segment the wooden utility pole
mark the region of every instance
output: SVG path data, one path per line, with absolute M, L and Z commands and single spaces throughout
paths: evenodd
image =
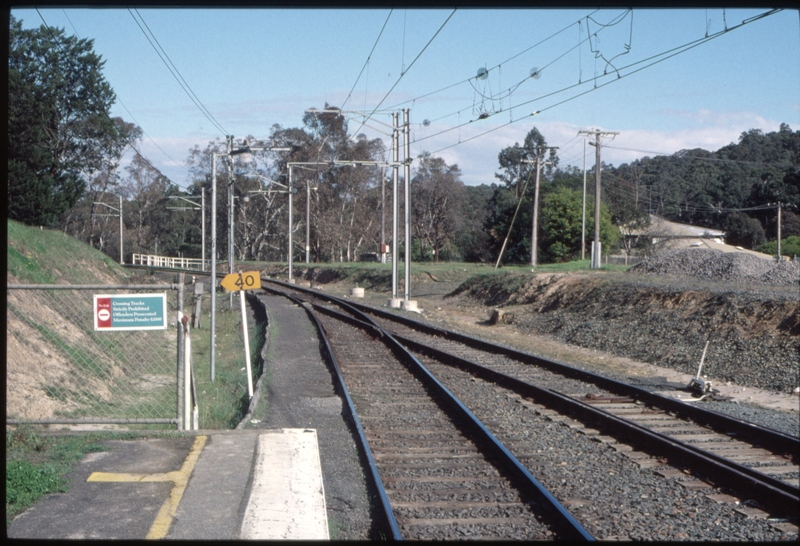
M 542 162 L 542 157 L 547 150 L 554 150 L 558 147 L 546 147 L 537 150 L 537 155 L 534 161 L 524 159 L 520 161 L 523 163 L 536 163 L 536 172 L 534 190 L 534 199 L 532 215 L 531 257 L 530 266 L 534 268 L 537 264 L 538 232 L 538 213 L 540 178 L 541 164 L 548 164 L 551 162 Z
M 602 131 L 597 130 L 593 131 L 582 131 L 578 134 L 595 134 L 595 142 L 590 144 L 596 147 L 595 191 L 594 239 L 592 246 L 592 258 L 591 269 L 598 269 L 602 266 L 601 255 L 600 230 L 600 214 L 601 192 L 601 144 L 600 137 L 606 135 L 615 135 L 619 134 L 618 132 Z
M 778 202 L 777 207 L 777 261 L 780 262 L 781 260 L 781 204 L 782 203 Z
M 586 140 L 584 137 L 583 164 L 583 183 L 582 206 L 582 217 L 581 240 L 581 260 L 585 260 L 585 236 L 586 214 Z

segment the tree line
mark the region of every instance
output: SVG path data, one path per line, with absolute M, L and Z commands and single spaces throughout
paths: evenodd
M 226 155 L 230 142 L 219 138 L 188 150 L 189 185 L 185 190 L 166 178 L 139 153 L 122 169 L 121 158 L 142 140 L 141 128 L 108 114 L 116 97 L 102 74 L 103 60 L 93 52 L 92 41 L 68 36 L 61 29 L 25 29 L 11 16 L 9 52 L 9 96 L 8 217 L 30 224 L 59 228 L 116 258 L 119 254 L 119 198 L 122 202 L 126 263 L 132 253 L 201 257 L 204 232 L 209 247 L 212 157 L 217 152 L 217 231 L 220 258 L 228 253 L 229 206 L 233 202 L 233 254 L 238 261 L 287 261 L 289 232 L 293 235 L 294 260 L 302 262 L 306 251 L 313 262 L 352 262 L 391 243 L 393 170 L 382 165 L 391 153 L 382 140 L 350 134 L 347 119 L 326 103 L 322 111 L 306 111 L 300 127 L 273 126 L 263 139 L 247 135 L 252 161 Z M 537 159 L 540 164 L 537 263 L 580 259 L 584 229 L 589 242 L 594 228 L 594 166 L 585 174 L 588 184 L 584 201 L 584 173 L 575 167 L 560 167 L 558 155 L 534 126 L 522 141 L 499 151 L 496 180 L 476 186 L 463 185 L 460 168 L 425 152 L 413 159 L 410 181 L 411 254 L 413 260 L 454 260 L 494 263 L 502 253 L 502 263 L 526 263 L 531 259 L 533 206 Z M 800 236 L 800 133 L 783 124 L 777 132 L 746 131 L 737 142 L 713 152 L 698 149 L 642 159 L 616 167 L 603 164 L 600 230 L 604 251 L 633 251 L 633 245 L 647 243 L 627 235 L 647 227 L 651 213 L 675 221 L 726 230 L 729 243 L 756 249 L 777 238 L 776 203 L 782 203 L 782 238 Z M 206 204 L 205 226 L 197 209 L 204 196 Z M 289 190 L 292 198 L 293 220 L 289 226 Z M 402 197 L 403 168 L 398 171 Z M 405 214 L 401 197 L 400 218 Z

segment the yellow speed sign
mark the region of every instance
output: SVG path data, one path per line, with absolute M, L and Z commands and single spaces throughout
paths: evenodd
M 251 271 L 249 272 L 244 272 L 228 274 L 221 280 L 220 285 L 228 291 L 236 291 L 257 289 L 261 289 L 260 276 L 259 271 Z

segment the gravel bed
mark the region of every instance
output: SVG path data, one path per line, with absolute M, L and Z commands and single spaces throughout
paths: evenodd
M 323 316 L 322 320 L 362 424 L 363 429 L 382 479 L 405 487 L 401 492 L 387 486 L 387 494 L 404 538 L 426 540 L 449 540 L 470 537 L 518 540 L 551 538 L 552 534 L 548 525 L 539 521 L 539 515 L 526 504 L 508 479 L 500 475 L 494 465 L 477 451 L 475 446 L 453 423 L 450 416 L 433 401 L 423 384 L 398 363 L 391 350 L 359 330 Z M 441 488 L 441 483 L 457 483 L 466 489 L 503 489 L 503 496 L 513 505 L 451 506 L 452 493 Z M 412 438 L 427 451 L 423 454 L 409 449 Z M 399 501 L 413 502 L 427 500 L 413 506 L 394 506 Z M 430 497 L 436 498 L 436 503 L 431 505 Z
M 560 341 L 674 369 L 694 376 L 706 341 L 710 342 L 703 372 L 709 379 L 789 394 L 800 385 L 798 358 L 800 351 L 800 300 L 797 287 L 800 280 L 800 262 L 774 262 L 743 253 L 727 253 L 706 249 L 662 251 L 619 275 L 585 276 L 586 282 L 575 282 L 581 275 L 545 275 L 526 280 L 522 277 L 470 280 L 451 295 L 488 305 L 513 306 L 511 323 L 522 333 L 531 332 L 549 335 Z
M 791 413 L 766 408 L 738 401 L 725 401 L 703 400 L 692 404 L 697 407 L 713 411 L 776 430 L 794 436 L 800 436 L 800 413 L 796 412 Z M 602 374 L 612 379 L 634 385 L 649 391 L 662 393 L 679 389 L 664 378 L 652 378 L 630 377 L 609 373 Z
M 737 401 L 722 401 L 704 400 L 693 404 L 698 407 L 708 409 L 796 436 L 800 436 L 800 412 L 791 413 L 769 409 Z M 554 389 L 567 394 L 579 394 L 592 392 L 596 394 L 609 394 L 594 386 L 588 385 L 583 381 L 567 377 L 541 369 L 536 371 L 520 375 L 516 372 L 509 372 L 541 387 Z M 508 366 L 510 370 L 515 370 L 519 365 L 517 361 L 496 355 L 491 356 L 491 363 L 485 360 L 485 354 L 480 351 L 469 349 L 457 342 L 439 338 L 436 343 L 443 349 L 479 363 L 484 364 L 505 373 L 504 367 Z M 603 371 L 601 375 L 620 382 L 632 384 L 649 391 L 662 393 L 671 391 L 684 390 L 685 385 L 678 385 L 662 377 L 632 377 Z M 393 325 L 389 328 L 404 332 L 404 335 L 426 342 L 425 336 L 398 325 Z M 561 363 L 596 373 L 597 372 L 584 366 L 577 366 L 567 363 Z
M 514 323 L 522 331 L 530 330 L 551 335 L 565 342 L 663 366 L 694 375 L 706 341 L 710 340 L 703 373 L 713 380 L 724 381 L 786 393 L 797 387 L 798 340 L 796 336 L 749 336 L 743 331 L 748 325 L 736 325 L 737 308 L 747 307 L 748 302 L 745 296 L 732 294 L 719 301 L 712 297 L 706 308 L 690 314 L 682 307 L 672 308 L 635 304 L 639 290 L 631 286 L 613 285 L 598 288 L 595 299 L 546 313 L 524 310 L 517 312 Z M 681 298 L 681 293 L 663 288 L 661 295 L 665 298 Z M 613 307 L 610 302 L 631 302 Z
M 718 490 L 693 491 L 682 487 L 675 478 L 663 478 L 650 469 L 642 468 L 609 446 L 545 418 L 506 397 L 495 387 L 462 371 L 432 362 L 425 357 L 422 362 L 434 373 L 507 445 L 514 445 L 512 451 L 525 452 L 519 458 L 529 469 L 597 539 L 648 540 L 702 540 L 771 541 L 797 539 L 773 528 L 766 520 L 746 517 L 733 511 L 732 507 L 706 498 L 706 494 L 723 492 Z
M 557 497 L 571 501 L 567 507 L 595 534 L 594 526 L 600 530 L 596 538 L 646 540 L 749 540 L 757 541 L 796 540 L 796 536 L 786 536 L 763 520 L 748 519 L 708 499 L 704 495 L 714 491 L 689 491 L 680 486 L 675 479 L 662 477 L 647 469 L 641 469 L 629 459 L 607 446 L 538 415 L 503 396 L 485 394 L 484 411 L 479 417 L 487 423 L 495 423 L 495 433 L 511 443 L 526 442 L 530 447 L 524 451 L 537 450 L 536 457 L 522 460 L 529 468 L 541 470 L 544 474 L 532 473 L 558 492 Z M 795 435 L 800 431 L 797 415 L 767 410 L 746 404 L 736 404 L 728 402 L 703 402 L 703 406 Z M 419 538 L 459 539 L 472 537 L 470 527 L 460 526 L 445 530 L 438 527 L 421 531 Z M 406 500 L 423 499 L 424 495 L 433 493 L 434 485 L 414 484 L 398 498 Z M 486 497 L 479 487 L 468 491 L 453 492 L 449 498 L 465 501 Z M 467 390 L 475 390 L 480 381 L 457 376 L 454 383 Z M 364 529 L 351 529 L 352 533 L 348 538 L 362 538 L 369 535 L 369 523 L 361 519 Z M 559 390 L 571 393 L 575 385 L 567 378 Z M 665 390 L 656 383 L 642 386 L 653 390 Z M 632 378 L 614 377 L 628 383 Z M 527 536 L 521 528 L 519 538 Z M 340 483 L 350 478 L 338 477 Z M 436 498 L 440 498 L 441 491 L 436 491 Z M 298 329 L 291 327 L 293 336 Z M 342 452 L 337 457 L 347 456 Z M 618 506 L 619 510 L 608 510 Z

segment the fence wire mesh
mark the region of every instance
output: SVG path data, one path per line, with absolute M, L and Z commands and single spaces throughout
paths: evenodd
M 178 346 L 176 321 L 179 293 L 169 284 L 150 288 L 103 287 L 99 286 L 50 288 L 23 286 L 7 286 L 7 422 L 71 423 L 75 422 L 112 423 L 178 424 Z M 95 332 L 93 295 L 98 294 L 150 294 L 166 293 L 167 309 L 167 329 Z

